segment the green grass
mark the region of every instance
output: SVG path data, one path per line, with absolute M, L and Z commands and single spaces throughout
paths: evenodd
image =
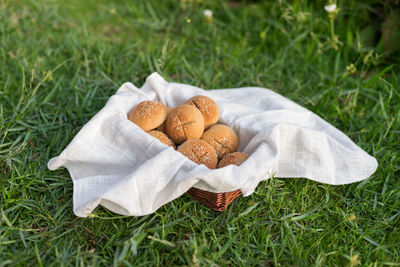
M 396 58 L 385 54 L 381 47 L 365 47 L 360 36 L 360 27 L 377 22 L 369 17 L 370 6 L 353 1 L 340 1 L 335 30 L 341 44 L 337 50 L 330 48 L 326 41 L 331 35 L 327 13 L 323 9 L 324 2 L 294 1 L 225 2 L 209 0 L 199 1 L 66 1 L 44 0 L 36 1 L 0 0 L 0 266 L 31 265 L 115 265 L 119 266 L 142 265 L 301 265 L 397 265 L 400 261 L 400 71 Z M 72 211 L 72 183 L 66 169 L 50 172 L 46 167 L 47 161 L 60 153 L 84 124 L 96 113 L 123 82 L 130 81 L 140 87 L 147 76 L 156 70 L 168 80 L 196 85 L 205 88 L 224 88 L 246 86 L 258 86 L 270 88 L 311 110 L 344 132 L 362 148 L 378 159 L 379 168 L 371 178 L 359 183 L 342 186 L 332 186 L 301 179 L 273 179 L 260 183 L 255 193 L 246 198 L 239 198 L 223 213 L 213 212 L 187 196 L 183 196 L 162 207 L 152 215 L 140 217 L 122 217 L 98 207 L 90 218 L 77 218 Z M 207 23 L 202 15 L 205 7 L 214 11 L 213 23 Z M 355 72 L 347 68 L 352 64 L 357 68 Z

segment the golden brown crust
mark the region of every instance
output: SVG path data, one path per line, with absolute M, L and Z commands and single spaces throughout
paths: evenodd
M 181 144 L 189 139 L 196 139 L 201 137 L 204 131 L 204 120 L 202 115 L 200 111 L 196 108 L 192 106 L 188 105 L 182 105 L 177 107 L 171 111 L 166 120 L 166 131 L 169 137 L 177 144 Z
M 167 116 L 167 112 L 166 108 L 163 104 L 159 102 L 147 101 L 143 101 L 133 108 L 128 115 L 128 119 L 137 125 L 145 131 L 148 131 L 156 128 L 162 124 L 165 120 Z
M 205 141 L 211 145 L 214 149 L 218 155 L 218 159 L 222 159 L 226 154 L 237 151 L 238 143 L 238 138 L 234 131 L 230 127 L 226 125 L 221 124 L 217 124 L 212 126 L 206 131 L 204 133 L 200 138 Z
M 207 166 L 207 167 L 211 169 L 215 169 L 218 161 L 217 156 L 212 146 L 206 142 L 202 140 L 198 139 L 189 139 L 176 149 L 191 160 L 199 164 L 203 164 Z
M 220 161 L 217 168 L 221 168 L 227 166 L 231 164 L 239 166 L 242 163 L 249 157 L 246 153 L 240 152 L 234 152 L 226 155 Z
M 166 119 L 160 126 L 156 128 L 156 130 L 161 132 L 166 133 L 166 129 L 165 127 L 166 123 Z M 166 107 L 167 111 L 167 117 L 170 114 L 173 109 L 172 107 Z
M 146 132 L 151 135 L 155 138 L 157 139 L 162 143 L 169 146 L 174 147 L 172 148 L 176 149 L 176 147 L 172 140 L 164 133 L 161 132 L 156 130 L 154 130 Z
M 210 98 L 206 96 L 200 95 L 198 95 L 191 98 L 185 102 L 185 104 L 194 106 L 198 109 L 199 109 L 202 114 L 204 118 L 204 123 L 205 129 L 209 128 L 209 127 L 217 122 L 219 118 L 219 110 L 217 105 L 215 101 Z

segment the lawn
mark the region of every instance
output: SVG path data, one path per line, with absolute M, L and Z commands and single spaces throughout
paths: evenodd
M 0 266 L 115 265 L 119 266 L 184 265 L 275 265 L 321 266 L 330 265 L 374 265 L 400 266 L 400 74 L 398 50 L 387 50 L 374 30 L 384 18 L 383 14 L 397 5 L 385 6 L 376 2 L 338 1 L 339 10 L 332 26 L 322 1 L 215 1 L 211 0 L 149 1 L 42 0 L 38 1 L 0 0 Z M 129 81 L 140 87 L 148 75 L 156 71 L 169 81 L 187 83 L 207 89 L 252 86 L 269 88 L 309 109 L 345 133 L 358 145 L 378 160 L 379 166 L 371 178 L 355 184 L 336 186 L 317 183 L 306 179 L 271 179 L 261 183 L 251 196 L 237 200 L 221 213 L 214 212 L 187 196 L 183 196 L 162 207 L 151 215 L 140 217 L 123 217 L 100 207 L 88 218 L 77 218 L 72 211 L 72 183 L 66 168 L 50 172 L 46 166 L 48 160 L 61 152 L 85 123 L 102 108 L 107 100 L 124 82 Z M 203 12 L 206 8 L 214 11 L 212 20 L 205 19 Z

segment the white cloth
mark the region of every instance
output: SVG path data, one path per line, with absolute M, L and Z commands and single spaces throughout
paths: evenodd
M 259 182 L 272 177 L 304 177 L 318 182 L 336 185 L 352 183 L 368 178 L 377 168 L 377 161 L 351 141 L 347 136 L 315 114 L 282 96 L 268 89 L 251 87 L 232 89 L 205 90 L 189 85 L 166 82 L 157 72 L 147 77 L 147 81 L 140 90 L 130 83 L 124 83 L 105 105 L 79 132 L 61 154 L 48 162 L 48 169 L 54 170 L 62 166 L 67 168 L 73 180 L 73 206 L 76 216 L 87 217 L 99 204 L 116 213 L 137 216 L 153 213 L 161 206 L 179 197 L 192 187 L 198 188 L 212 192 L 227 192 L 240 189 L 245 197 L 252 194 Z M 191 97 L 199 94 L 207 96 L 215 100 L 220 110 L 220 122 L 231 126 L 239 137 L 239 150 L 251 155 L 241 166 L 230 165 L 224 168 L 212 170 L 193 162 L 172 148 L 161 143 L 128 120 L 127 115 L 134 106 L 145 100 L 160 101 L 169 107 L 174 107 L 183 103 Z

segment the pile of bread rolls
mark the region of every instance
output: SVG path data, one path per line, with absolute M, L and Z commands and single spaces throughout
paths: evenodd
M 193 161 L 199 164 L 203 164 L 211 169 L 220 168 L 232 164 L 239 165 L 248 158 L 247 154 L 240 152 L 236 152 L 238 145 L 238 138 L 236 134 L 229 126 L 217 123 L 219 118 L 219 110 L 217 104 L 210 97 L 199 95 L 191 98 L 181 105 L 174 108 L 166 107 L 161 102 L 147 101 L 143 101 L 133 108 L 128 115 L 128 119 L 152 136 L 164 144 L 172 147 L 181 153 Z

